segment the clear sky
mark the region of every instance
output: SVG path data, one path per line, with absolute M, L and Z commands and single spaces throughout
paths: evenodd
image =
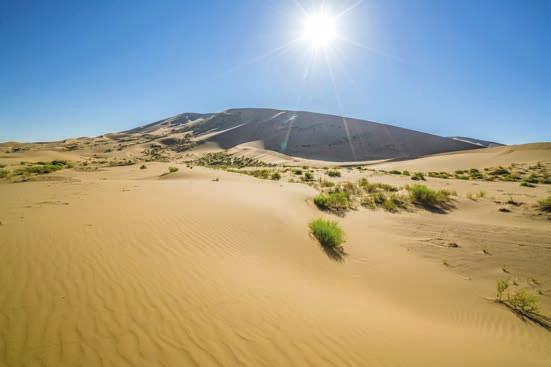
M 313 56 L 310 48 L 301 41 L 293 43 L 303 26 L 303 10 L 317 9 L 319 3 L 307 0 L 205 1 L 61 1 L 0 1 L 0 141 L 13 140 L 28 141 L 97 135 L 126 129 L 184 112 L 218 112 L 229 108 L 264 107 L 329 113 L 381 122 L 446 136 L 460 135 L 511 143 L 551 140 L 551 0 L 405 0 L 325 1 L 327 9 L 336 14 L 353 7 L 337 21 L 338 35 L 329 48 Z

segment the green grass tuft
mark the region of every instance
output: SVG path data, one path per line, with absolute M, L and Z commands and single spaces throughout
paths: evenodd
M 451 193 L 445 190 L 433 190 L 424 185 L 417 184 L 409 186 L 406 186 L 412 203 L 425 207 L 434 208 L 446 208 L 450 204 L 451 200 Z
M 339 226 L 337 222 L 333 221 L 324 220 L 324 219 L 319 218 L 314 220 L 309 223 L 310 232 L 320 243 L 323 247 L 327 247 L 334 248 L 340 247 L 344 240 L 344 235 L 342 230 Z
M 347 210 L 351 208 L 351 201 L 349 196 L 346 192 L 342 192 L 338 192 L 322 193 L 314 198 L 314 202 L 318 208 L 329 211 L 334 213 L 341 214 Z
M 550 196 L 545 199 L 538 201 L 537 208 L 540 211 L 544 212 L 551 213 L 551 196 Z

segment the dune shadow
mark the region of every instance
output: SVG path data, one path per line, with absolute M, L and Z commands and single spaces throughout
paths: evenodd
M 442 203 L 437 206 L 419 203 L 414 203 L 415 206 L 436 214 L 447 214 L 451 211 L 457 207 L 452 203 Z

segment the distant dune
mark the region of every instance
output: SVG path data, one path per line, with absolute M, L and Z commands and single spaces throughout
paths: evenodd
M 404 159 L 440 153 L 481 148 L 481 144 L 443 137 L 379 123 L 330 115 L 297 111 L 286 111 L 271 109 L 232 109 L 221 113 L 207 114 L 187 113 L 124 132 L 127 133 L 153 133 L 162 128 L 180 128 L 180 131 L 191 131 L 195 136 L 208 135 L 205 140 L 217 143 L 222 149 L 229 149 L 241 144 L 256 141 L 262 142 L 265 149 L 300 158 L 340 162 L 391 159 Z

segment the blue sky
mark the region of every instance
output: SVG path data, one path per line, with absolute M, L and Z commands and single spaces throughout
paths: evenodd
M 94 135 L 126 129 L 184 112 L 218 112 L 229 108 L 262 107 L 303 110 L 341 115 L 386 123 L 446 136 L 461 135 L 510 143 L 551 140 L 551 1 L 543 0 L 449 0 L 365 0 L 339 19 L 339 34 L 346 40 L 336 40 L 327 52 L 327 57 L 313 57 L 304 43 L 291 41 L 297 37 L 303 17 L 298 2 L 306 9 L 315 8 L 319 2 L 303 0 L 211 1 L 0 1 L 0 140 L 35 141 Z M 327 1 L 326 6 L 338 13 L 358 1 Z

